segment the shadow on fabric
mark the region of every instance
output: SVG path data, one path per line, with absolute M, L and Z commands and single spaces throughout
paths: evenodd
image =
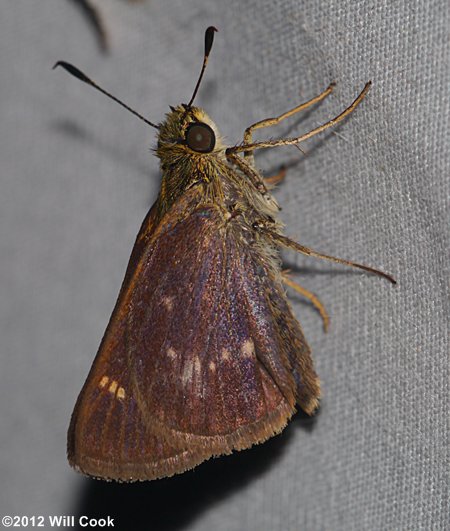
M 175 531 L 184 529 L 204 511 L 210 508 L 216 503 L 235 493 L 276 465 L 286 448 L 288 442 L 295 432 L 293 426 L 309 432 L 314 428 L 315 420 L 299 412 L 284 433 L 258 446 L 229 456 L 213 459 L 186 473 L 162 480 L 127 484 L 85 479 L 82 488 L 78 502 L 70 513 L 76 515 L 76 521 L 82 514 L 92 518 L 114 518 L 114 529 L 131 529 L 138 531 L 152 529 L 160 531 Z M 85 529 L 78 525 L 77 530 Z

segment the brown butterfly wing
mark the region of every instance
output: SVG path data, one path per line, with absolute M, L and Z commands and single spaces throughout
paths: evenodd
M 129 378 L 124 377 L 127 372 L 116 375 L 110 370 L 111 379 L 90 377 L 89 385 L 85 388 L 73 415 L 69 432 L 68 454 L 71 465 L 81 472 L 96 477 L 126 481 L 153 479 L 171 475 L 177 472 L 191 468 L 206 459 L 208 455 L 190 451 L 186 448 L 176 448 L 154 434 L 143 421 L 136 399 L 123 390 L 129 387 Z
M 132 359 L 136 393 L 144 407 L 143 414 L 159 433 L 177 445 L 184 441 L 192 447 L 218 454 L 250 446 L 280 431 L 293 411 L 295 402 L 295 386 L 289 363 L 268 303 L 267 276 L 263 268 L 255 263 L 250 251 L 243 247 L 216 207 L 202 207 L 181 223 L 169 229 L 154 242 L 152 251 L 142 269 L 142 277 L 156 281 L 138 282 L 130 304 L 128 338 L 133 350 Z
M 287 355 L 290 362 L 296 387 L 296 400 L 299 407 L 306 413 L 310 415 L 314 413 L 319 406 L 320 390 L 320 381 L 314 369 L 310 348 L 303 334 L 300 324 L 294 316 L 289 303 L 283 291 L 275 289 L 271 291 L 270 304 L 271 311 L 276 323 L 276 328 L 280 331 Z
M 150 238 L 156 228 L 158 211 L 155 204 L 144 221 L 135 243 L 118 300 L 98 353 L 85 384 L 79 396 L 72 416 L 68 434 L 68 458 L 71 465 L 83 473 L 101 478 L 128 481 L 150 479 L 172 475 L 177 471 L 186 470 L 205 460 L 208 456 L 182 448 L 175 448 L 152 433 L 149 426 L 143 423 L 141 411 L 133 394 L 129 359 L 126 347 L 120 342 L 123 337 L 123 323 L 126 318 L 126 308 L 136 280 L 135 275 Z
M 200 207 L 186 214 L 186 204 L 189 198 L 177 202 L 161 223 L 155 224 L 156 213 L 151 213 L 141 229 L 119 299 L 93 367 L 77 403 L 69 432 L 69 459 L 74 466 L 91 475 L 119 479 L 150 479 L 184 471 L 211 456 L 249 447 L 268 438 L 282 429 L 293 412 L 297 393 L 303 383 L 297 381 L 298 357 L 309 357 L 309 349 L 297 352 L 286 341 L 293 339 L 299 344 L 304 340 L 300 330 L 292 329 L 291 315 L 282 289 L 270 273 L 270 268 L 242 243 L 239 234 L 216 207 Z M 289 311 L 284 322 L 279 313 Z

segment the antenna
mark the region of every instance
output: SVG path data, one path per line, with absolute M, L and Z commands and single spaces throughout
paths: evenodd
M 209 56 L 213 43 L 214 37 L 214 33 L 218 31 L 213 25 L 207 28 L 205 35 L 205 50 L 204 55 L 203 62 L 200 74 L 192 96 L 190 101 L 187 105 L 187 110 L 191 107 L 194 100 L 197 94 L 208 60 Z
M 154 128 L 159 129 L 159 126 L 151 122 L 145 118 L 140 114 L 134 110 L 114 96 L 102 88 L 89 78 L 81 71 L 77 68 L 71 64 L 64 61 L 59 61 L 53 66 L 53 70 L 54 69 L 59 66 L 63 68 L 72 75 L 78 79 L 90 85 L 116 102 L 143 121 L 147 124 Z

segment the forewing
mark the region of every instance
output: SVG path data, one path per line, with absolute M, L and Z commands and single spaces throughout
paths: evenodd
M 68 438 L 68 455 L 70 464 L 83 473 L 96 477 L 126 481 L 154 479 L 186 470 L 207 459 L 210 455 L 183 447 L 175 447 L 164 439 L 153 434 L 149 426 L 143 422 L 141 410 L 135 397 L 129 393 L 130 385 L 130 374 L 127 367 L 122 367 L 117 359 L 112 365 L 105 367 L 105 375 L 99 378 L 95 375 L 90 376 L 82 392 L 72 417 Z
M 281 430 L 294 410 L 295 386 L 288 357 L 270 306 L 269 279 L 265 267 L 239 239 L 239 234 L 232 230 L 219 210 L 212 206 L 198 209 L 182 222 L 162 233 L 152 246 L 152 250 L 141 271 L 143 281 L 137 283 L 130 303 L 129 320 L 125 335 L 130 348 L 136 394 L 143 407 L 142 414 L 153 430 L 177 445 L 187 442 L 189 446 L 216 454 L 247 447 L 264 440 Z
M 239 232 L 214 205 L 190 209 L 180 200 L 160 222 L 156 223 L 156 211 L 151 212 L 140 232 L 118 301 L 98 354 L 76 405 L 69 432 L 68 454 L 72 465 L 91 475 L 124 480 L 156 478 L 181 472 L 212 456 L 245 448 L 265 440 L 282 429 L 293 412 L 299 387 L 297 349 L 304 337 L 296 333 L 282 287 L 269 266 L 254 249 L 244 244 Z M 284 304 L 289 313 L 283 320 L 281 314 Z M 296 347 L 287 345 L 289 340 L 297 340 Z
M 85 384 L 79 396 L 72 416 L 68 434 L 68 457 L 70 464 L 83 473 L 97 477 L 127 481 L 150 479 L 167 476 L 186 470 L 210 457 L 197 450 L 188 449 L 186 445 L 179 447 L 171 445 L 161 437 L 153 434 L 149 426 L 142 421 L 142 409 L 133 393 L 128 346 L 122 342 L 127 337 L 124 333 L 130 296 L 136 281 L 136 273 L 147 249 L 147 244 L 155 230 L 158 209 L 153 207 L 144 221 L 136 241 L 118 300 L 98 353 Z

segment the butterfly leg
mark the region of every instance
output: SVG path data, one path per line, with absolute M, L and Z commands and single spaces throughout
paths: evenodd
M 353 112 L 366 96 L 372 83 L 368 81 L 361 92 L 349 107 L 348 107 L 340 114 L 327 122 L 300 136 L 293 138 L 278 139 L 251 143 L 243 143 L 226 149 L 226 156 L 228 157 L 232 154 L 242 152 L 246 155 L 257 149 L 291 145 L 296 145 L 320 133 L 325 130 L 338 124 Z
M 323 254 L 302 245 L 279 233 L 272 230 L 266 226 L 262 226 L 257 227 L 269 236 L 273 242 L 278 244 L 286 248 L 290 249 L 308 256 L 319 258 L 329 261 L 360 269 L 373 274 L 384 277 L 393 284 L 396 284 L 396 280 L 389 274 L 377 269 L 362 264 L 332 256 Z
M 270 188 L 280 183 L 285 179 L 287 172 L 286 166 L 282 165 L 279 170 L 274 174 L 264 178 L 264 183 Z
M 269 190 L 267 185 L 266 187 L 266 180 L 262 178 L 261 174 L 250 164 L 242 157 L 236 154 L 230 153 L 226 158 L 248 177 L 253 185 L 263 196 L 267 198 L 276 209 L 280 209 L 279 205 L 274 198 L 270 195 Z M 269 187 L 270 189 L 270 183 L 268 183 Z
M 336 83 L 331 83 L 322 93 L 306 102 L 299 105 L 277 117 L 262 120 L 253 124 L 246 129 L 244 133 L 243 144 L 251 144 L 253 131 L 262 128 L 276 125 L 285 119 L 321 101 L 331 93 Z M 253 164 L 253 157 L 252 152 L 245 152 L 244 156 L 250 159 Z
M 308 299 L 318 311 L 322 319 L 323 323 L 324 332 L 326 333 L 328 331 L 329 323 L 329 316 L 323 304 L 316 295 L 292 280 L 290 278 L 287 271 L 282 271 L 282 279 L 285 284 L 294 290 L 301 295 Z

